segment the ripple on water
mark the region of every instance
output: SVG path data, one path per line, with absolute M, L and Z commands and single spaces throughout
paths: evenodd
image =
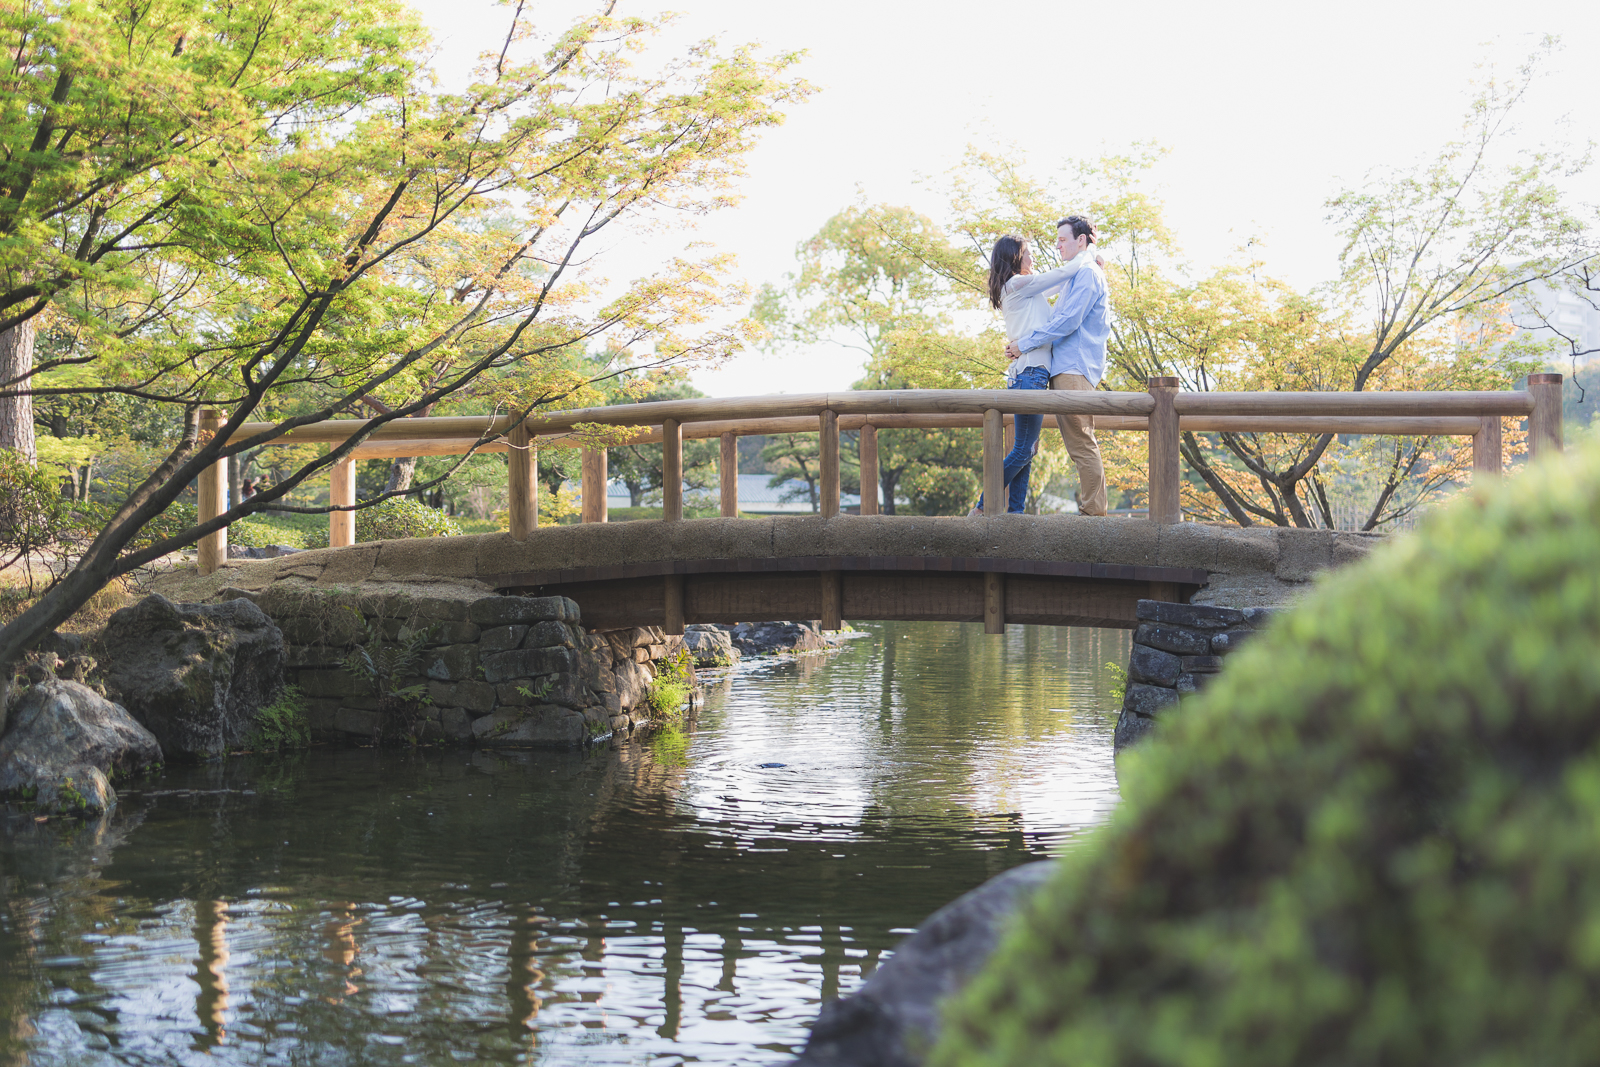
M 998 641 L 974 625 L 869 624 L 866 636 L 835 655 L 756 662 L 713 681 L 696 730 L 589 753 L 321 750 L 290 758 L 177 769 L 126 790 L 123 810 L 93 834 L 11 818 L 3 826 L 5 908 L 0 921 L 0 1059 L 26 1052 L 31 1064 L 739 1063 L 782 1062 L 802 1041 L 820 1000 L 852 990 L 912 926 L 953 897 L 1012 865 L 1047 856 L 1107 816 L 1117 799 L 1110 744 L 1115 715 L 1103 663 L 1127 659 L 1123 632 L 1014 627 Z

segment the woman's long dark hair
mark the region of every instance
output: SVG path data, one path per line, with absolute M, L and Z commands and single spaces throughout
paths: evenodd
M 1002 305 L 1004 285 L 1022 271 L 1022 253 L 1026 243 L 1024 239 L 1013 235 L 1004 235 L 997 240 L 991 253 L 988 283 L 988 291 L 993 307 L 999 309 Z

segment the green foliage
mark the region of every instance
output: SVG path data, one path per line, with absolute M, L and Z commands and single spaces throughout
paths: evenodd
M 665 768 L 675 769 L 684 767 L 688 764 L 689 733 L 679 726 L 673 725 L 657 731 L 650 736 L 647 743 L 653 757 L 657 764 Z
M 275 701 L 257 711 L 255 728 L 245 742 L 244 747 L 255 752 L 277 752 L 282 750 L 303 748 L 309 745 L 311 739 L 305 699 L 298 687 L 291 685 L 284 688 Z
M 1600 916 L 1600 537 L 1600 447 L 1542 464 L 1492 490 L 1474 492 L 1322 585 L 1242 652 L 1205 694 L 1166 719 L 1150 744 L 1126 754 L 1119 772 L 1124 800 L 1109 824 L 1074 850 L 987 967 L 952 1006 L 934 1065 L 1150 1064 L 1285 1067 L 1300 1064 L 1588 1065 L 1600 1047 L 1600 960 L 1595 933 Z
M 437 631 L 437 623 L 420 630 L 402 626 L 393 638 L 388 636 L 382 618 L 363 618 L 364 640 L 351 651 L 342 664 L 347 672 L 373 686 L 380 701 L 379 712 L 383 717 L 376 740 L 381 742 L 399 733 L 398 739 L 414 744 L 420 735 L 422 708 L 431 703 L 426 683 L 419 681 L 407 683 L 409 679 L 419 677 L 422 653 Z M 393 731 L 388 728 L 391 724 L 399 728 Z
M 700 42 L 648 59 L 640 54 L 670 17 L 612 17 L 609 9 L 533 20 L 532 10 L 508 10 L 499 48 L 444 89 L 427 66 L 432 49 L 414 13 L 396 0 L 143 0 L 133 6 L 74 0 L 0 4 L 0 38 L 10 59 L 0 80 L 0 326 L 35 325 L 34 390 L 50 431 L 49 460 L 64 467 L 77 500 L 94 499 L 97 552 L 57 554 L 76 574 L 44 594 L 48 608 L 0 628 L 0 658 L 10 660 L 102 585 L 194 542 L 199 533 L 172 507 L 215 462 L 237 459 L 242 472 L 269 472 L 269 485 L 247 508 L 321 503 L 334 457 L 318 445 L 248 446 L 198 425 L 203 404 L 256 421 L 313 423 L 339 415 L 515 413 L 588 403 L 615 374 L 712 360 L 751 341 L 755 325 L 721 313 L 749 299 L 727 256 L 701 249 L 636 270 L 631 284 L 597 288 L 595 239 L 630 225 L 657 227 L 732 203 L 746 152 L 810 90 L 788 71 L 798 58 Z M 436 522 L 362 533 L 366 537 L 448 533 Z
M 252 518 L 231 524 L 228 533 L 229 543 L 247 547 L 262 548 L 274 546 L 285 546 L 295 548 L 308 548 L 307 540 L 315 540 L 320 529 L 322 543 L 326 545 L 328 520 L 321 516 L 305 516 L 314 520 L 310 523 L 286 523 L 279 521 L 280 516 L 258 515 Z
M 1120 705 L 1125 696 L 1128 682 L 1128 674 L 1126 669 L 1116 661 L 1107 661 L 1104 665 L 1114 680 L 1110 688 L 1110 694 L 1114 702 Z
M 515 686 L 515 691 L 525 699 L 532 701 L 542 701 L 553 688 L 553 679 L 545 678 L 534 688 L 524 685 Z
M 58 476 L 30 465 L 20 453 L 0 448 L 0 568 L 41 558 L 77 530 L 69 503 L 62 497 Z
M 356 541 L 363 542 L 396 539 L 459 536 L 461 531 L 455 521 L 438 509 L 430 507 L 410 497 L 395 497 L 355 512 Z M 328 529 L 325 521 L 319 529 L 304 535 L 306 547 L 328 547 Z
M 670 720 L 677 718 L 682 707 L 689 702 L 693 683 L 693 670 L 692 659 L 687 649 L 680 649 L 677 653 L 655 663 L 655 677 L 647 689 L 646 699 L 658 718 Z
M 608 477 L 627 486 L 632 507 L 660 502 L 663 485 L 663 452 L 661 443 L 648 444 L 617 444 L 608 449 Z M 683 480 L 690 493 L 710 491 L 719 484 L 719 443 L 713 439 L 687 439 L 682 442 Z M 622 380 L 621 388 L 626 390 L 616 401 L 652 402 L 698 398 L 706 395 L 684 382 L 662 381 L 643 375 L 634 375 Z
M 89 800 L 76 788 L 74 778 L 66 777 L 57 792 L 57 796 L 60 803 L 76 812 L 81 812 L 89 809 Z

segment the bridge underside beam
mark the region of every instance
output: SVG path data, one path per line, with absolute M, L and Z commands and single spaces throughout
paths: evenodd
M 564 595 L 579 603 L 585 627 L 591 631 L 634 626 L 661 626 L 673 630 L 681 623 L 731 623 L 786 619 L 833 619 L 833 613 L 846 620 L 985 621 L 986 583 L 993 574 L 1003 584 L 1004 623 L 1133 628 L 1138 599 L 1187 600 L 1199 586 L 1192 571 L 1163 568 L 1117 568 L 1123 571 L 1150 571 L 1150 576 L 1107 577 L 1005 572 L 995 568 L 898 570 L 879 567 L 845 568 L 833 560 L 817 560 L 815 569 L 793 567 L 794 561 L 741 561 L 791 564 L 782 570 L 677 572 L 596 578 L 563 575 L 559 581 L 516 581 L 543 576 L 504 576 L 497 588 L 526 595 Z

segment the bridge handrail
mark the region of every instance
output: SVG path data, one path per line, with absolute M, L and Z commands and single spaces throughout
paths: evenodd
M 737 433 L 740 424 L 764 420 L 818 418 L 824 410 L 885 428 L 887 417 L 915 415 L 981 415 L 994 408 L 1007 414 L 1084 415 L 1115 417 L 1147 416 L 1155 406 L 1151 393 L 978 390 L 867 390 L 846 392 L 680 400 L 574 409 L 529 418 L 524 424 L 529 433 L 540 435 L 568 432 L 581 425 L 660 426 L 669 418 L 683 424 L 712 422 L 729 423 Z M 1179 392 L 1174 400 L 1179 415 L 1376 417 L 1525 416 L 1533 413 L 1533 397 L 1527 392 L 1483 391 L 1374 392 Z M 508 433 L 514 425 L 509 415 L 412 418 L 375 427 L 368 440 L 475 439 L 487 433 Z M 367 426 L 369 420 L 330 420 L 288 432 L 271 444 L 341 443 Z M 241 437 L 270 431 L 274 423 L 250 422 L 239 428 Z M 721 430 L 696 436 L 720 436 Z
M 583 521 L 605 521 L 606 450 L 592 447 L 575 429 L 587 425 L 640 428 L 627 443 L 663 442 L 663 518 L 682 519 L 682 441 L 686 438 L 721 438 L 721 514 L 738 515 L 736 437 L 749 434 L 820 432 L 821 508 L 824 517 L 839 514 L 839 431 L 860 430 L 863 483 L 876 485 L 878 428 L 978 426 L 983 429 L 985 499 L 1001 498 L 1006 424 L 1012 414 L 1094 415 L 1096 428 L 1149 432 L 1150 519 L 1167 523 L 1181 521 L 1179 438 L 1183 431 L 1471 435 L 1475 475 L 1501 472 L 1501 418 L 1528 416 L 1532 453 L 1561 450 L 1561 374 L 1536 374 L 1529 377 L 1527 391 L 1327 392 L 1179 392 L 1176 378 L 1151 378 L 1147 392 L 1008 390 L 873 390 L 666 401 L 569 410 L 530 417 L 519 426 L 507 415 L 400 419 L 372 428 L 367 439 L 332 471 L 331 513 L 330 545 L 354 544 L 354 461 L 363 458 L 461 453 L 473 442 L 493 437 L 485 450 L 510 452 L 508 483 L 512 537 L 524 539 L 537 529 L 538 507 L 533 455 L 536 446 L 584 447 Z M 368 420 L 330 420 L 283 434 L 268 444 L 339 444 L 368 427 Z M 202 478 L 201 511 L 202 521 L 221 513 L 226 494 L 215 471 Z M 201 540 L 201 572 L 214 571 L 226 551 L 226 530 Z M 239 427 L 241 437 L 270 431 L 274 423 L 252 422 Z M 877 493 L 862 495 L 862 514 L 877 514 Z M 213 411 L 208 424 L 221 426 Z

